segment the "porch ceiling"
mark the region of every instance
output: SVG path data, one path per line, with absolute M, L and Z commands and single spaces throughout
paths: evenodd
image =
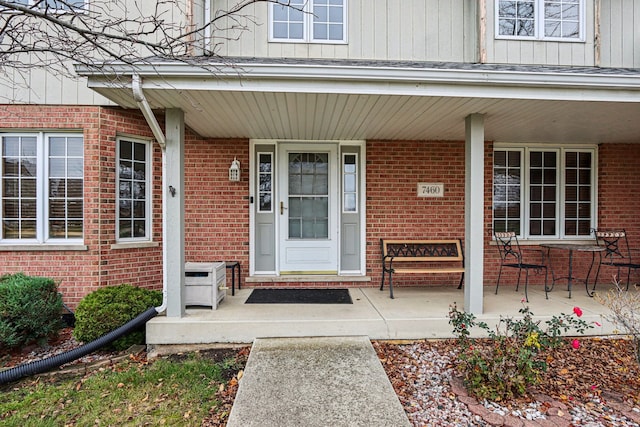
M 547 70 L 523 71 L 407 68 L 303 66 L 292 71 L 290 67 L 262 65 L 217 75 L 196 68 L 179 68 L 160 65 L 147 72 L 138 70 L 143 80 L 143 92 L 153 109 L 178 108 L 184 110 L 186 124 L 201 136 L 216 138 L 292 139 L 297 140 L 465 140 L 465 116 L 475 113 L 485 114 L 485 139 L 495 141 L 522 142 L 640 142 L 640 73 L 603 73 L 551 72 Z M 122 84 L 114 82 L 104 70 L 98 73 L 80 70 L 80 74 L 89 76 L 89 86 L 124 108 L 137 108 L 128 78 Z M 123 76 L 123 70 L 114 70 L 114 75 Z

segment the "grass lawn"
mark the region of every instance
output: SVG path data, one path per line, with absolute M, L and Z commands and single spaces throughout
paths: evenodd
M 151 362 L 135 358 L 80 376 L 62 379 L 55 376 L 47 376 L 26 379 L 20 382 L 3 386 L 0 390 L 0 423 L 4 426 L 81 426 L 92 425 L 113 426 L 174 425 L 187 426 L 216 425 L 225 421 L 231 406 L 228 402 L 230 390 L 237 386 L 237 375 L 243 368 L 249 353 L 249 348 L 210 350 L 159 358 Z

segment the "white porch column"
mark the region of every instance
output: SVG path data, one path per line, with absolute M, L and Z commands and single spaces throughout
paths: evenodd
M 165 113 L 166 129 L 166 148 L 163 161 L 163 222 L 163 259 L 164 277 L 167 293 L 167 306 L 166 313 L 167 317 L 183 317 L 185 308 L 184 299 L 184 135 L 185 131 L 184 120 L 184 112 L 179 109 L 167 109 Z
M 466 136 L 465 145 L 465 263 L 464 310 L 469 313 L 479 314 L 483 313 L 483 271 L 484 249 L 483 243 L 484 229 L 484 116 L 480 114 L 470 114 L 465 120 Z

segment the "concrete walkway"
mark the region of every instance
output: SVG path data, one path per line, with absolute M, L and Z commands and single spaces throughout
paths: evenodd
M 368 338 L 364 336 L 350 337 L 282 338 L 258 338 L 254 342 L 227 425 L 229 427 L 284 427 L 295 426 L 314 427 L 339 426 L 395 427 L 410 426 L 408 419 Z

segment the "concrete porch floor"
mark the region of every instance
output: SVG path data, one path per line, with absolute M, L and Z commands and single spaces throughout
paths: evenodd
M 229 292 L 215 311 L 208 308 L 188 308 L 183 318 L 170 318 L 160 315 L 148 322 L 146 328 L 146 339 L 150 350 L 158 353 L 171 352 L 173 347 L 183 348 L 189 345 L 204 346 L 216 343 L 251 343 L 255 338 L 278 337 L 349 336 L 365 335 L 371 339 L 398 340 L 452 338 L 452 329 L 448 322 L 449 306 L 455 303 L 461 311 L 464 305 L 464 291 L 450 287 L 418 287 L 394 289 L 395 299 L 390 299 L 388 289 L 380 291 L 376 288 L 350 288 L 353 304 L 243 304 L 253 289 L 236 290 L 235 297 Z M 570 299 L 564 285 L 557 285 L 546 301 L 542 286 L 531 286 L 529 290 L 529 307 L 535 318 L 543 321 L 561 313 L 571 314 L 576 305 L 584 312 L 582 318 L 595 326 L 587 331 L 587 335 L 610 335 L 615 333 L 615 326 L 605 318 L 610 311 L 595 298 L 588 297 L 583 286 L 575 286 Z M 476 317 L 492 326 L 503 316 L 519 316 L 518 310 L 523 307 L 524 292 L 522 286 L 517 293 L 513 287 L 503 286 L 495 296 L 493 285 L 484 289 L 483 314 Z M 599 293 L 604 295 L 609 287 L 599 285 Z

